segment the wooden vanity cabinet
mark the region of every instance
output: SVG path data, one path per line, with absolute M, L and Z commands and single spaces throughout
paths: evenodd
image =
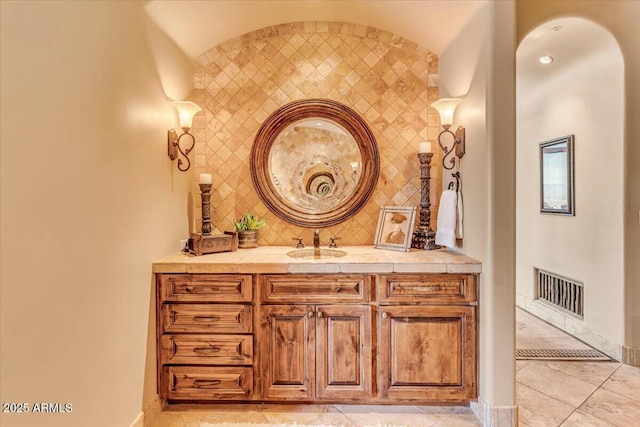
M 261 362 L 262 398 L 270 400 L 304 400 L 313 399 L 346 400 L 369 399 L 371 395 L 371 368 L 372 364 L 371 341 L 371 307 L 367 305 L 267 305 L 262 307 L 261 326 L 258 338 L 261 350 Z
M 476 365 L 477 341 L 477 316 L 476 275 L 385 275 L 377 277 L 377 287 L 379 294 L 379 339 L 378 346 L 380 399 L 392 401 L 457 402 L 471 401 L 477 397 L 477 369 Z
M 158 364 L 159 394 L 164 401 L 176 403 L 188 401 L 279 401 L 369 403 L 465 403 L 477 399 L 477 274 L 448 274 L 157 274 Z
M 371 399 L 372 355 L 370 288 L 370 278 L 362 275 L 268 275 L 260 278 L 261 303 L 260 328 L 258 339 L 260 345 L 262 398 L 266 400 L 298 400 L 323 399 L 335 401 Z M 273 302 L 295 302 L 301 300 L 309 304 L 269 304 Z
M 254 394 L 253 291 L 253 279 L 250 275 L 188 274 L 158 274 L 157 279 L 158 388 L 161 399 L 171 401 L 220 400 L 251 400 Z

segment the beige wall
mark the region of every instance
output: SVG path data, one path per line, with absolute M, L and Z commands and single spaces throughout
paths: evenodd
M 584 38 L 602 40 L 601 48 L 575 62 L 570 68 L 536 77 L 519 76 L 517 88 L 518 101 L 517 212 L 517 280 L 518 304 L 619 359 L 624 338 L 623 170 L 615 165 L 623 165 L 624 93 L 624 65 L 621 53 L 613 37 L 593 22 Z M 570 134 L 575 135 L 575 216 L 540 214 L 540 142 Z M 584 322 L 557 312 L 549 312 L 533 303 L 535 292 L 534 267 L 580 281 L 584 284 Z
M 457 110 L 454 126 L 461 125 L 466 127 L 467 152 L 462 160 L 461 174 L 464 201 L 465 235 L 459 250 L 482 261 L 483 265 L 480 287 L 480 351 L 479 372 L 480 398 L 490 406 L 515 406 L 515 320 L 514 316 L 515 298 L 514 276 L 515 254 L 514 228 L 515 212 L 515 134 L 514 3 L 510 1 L 490 3 L 473 18 L 440 57 L 440 84 L 442 95 L 465 97 Z
M 517 2 L 517 12 L 518 40 L 522 40 L 526 34 L 541 23 L 560 16 L 578 16 L 592 20 L 609 30 L 619 43 L 625 61 L 625 112 L 624 139 L 624 163 L 619 166 L 623 169 L 624 183 L 624 213 L 623 230 L 624 238 L 625 329 L 624 345 L 631 347 L 640 347 L 640 303 L 640 264 L 637 257 L 640 252 L 640 169 L 638 165 L 640 159 L 640 123 L 637 119 L 640 115 L 640 75 L 638 71 L 640 67 L 640 28 L 637 23 L 637 18 L 640 14 L 640 1 L 581 1 L 567 0 L 563 2 L 530 0 Z
M 1 3 L 1 305 L 1 393 L 3 402 L 68 402 L 74 406 L 71 414 L 2 414 L 2 426 L 128 426 L 140 414 L 143 403 L 144 374 L 154 377 L 146 365 L 148 328 L 150 312 L 152 260 L 177 249 L 177 242 L 187 234 L 186 205 L 190 175 L 176 172 L 166 155 L 166 130 L 175 124 L 162 86 L 172 87 L 174 96 L 186 96 L 189 80 L 162 82 L 151 50 L 142 2 L 5 2 Z M 158 58 L 170 59 L 182 70 L 191 68 L 189 62 L 166 40 L 155 39 L 155 46 L 165 45 Z
M 436 141 L 439 122 L 437 111 L 428 106 L 438 98 L 438 57 L 429 50 L 401 37 L 375 28 L 342 23 L 312 22 L 299 22 L 265 28 L 228 41 L 209 50 L 197 58 L 195 73 L 196 101 L 203 105 L 206 113 L 198 115 L 194 125 L 196 139 L 196 177 L 201 172 L 213 173 L 212 222 L 219 230 L 233 230 L 233 219 L 241 217 L 246 210 L 266 219 L 267 225 L 260 230 L 259 245 L 293 245 L 292 237 L 303 236 L 308 245 L 312 240 L 312 230 L 292 225 L 280 219 L 268 210 L 255 191 L 250 174 L 250 154 L 256 132 L 267 117 L 279 107 L 294 100 L 309 98 L 326 98 L 338 101 L 352 108 L 366 120 L 376 139 L 380 155 L 380 177 L 371 199 L 354 217 L 323 232 L 321 238 L 325 242 L 328 236 L 340 236 L 342 245 L 373 245 L 380 208 L 384 206 L 420 206 L 420 175 L 417 155 L 420 141 L 431 140 L 434 151 L 432 163 L 432 222 L 435 228 L 441 183 L 440 151 Z M 194 194 L 198 191 L 194 180 Z

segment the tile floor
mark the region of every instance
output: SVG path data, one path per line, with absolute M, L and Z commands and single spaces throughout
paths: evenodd
M 615 362 L 561 361 L 540 361 L 518 360 L 516 364 L 516 398 L 519 410 L 520 427 L 598 427 L 603 426 L 640 427 L 640 368 L 633 367 Z M 516 340 L 518 349 L 586 349 L 590 347 L 518 308 L 516 318 Z
M 520 427 L 600 427 L 605 426 L 640 427 L 640 369 L 614 362 L 579 362 L 518 360 L 516 364 L 516 397 L 519 408 Z M 144 427 L 185 427 L 262 426 L 299 425 L 361 427 L 410 427 L 464 427 L 481 425 L 468 407 L 324 405 L 273 405 L 247 404 L 237 405 L 198 407 L 177 406 L 172 410 L 161 413 L 155 422 Z M 589 347 L 518 308 L 517 315 L 516 339 L 518 348 L 584 349 Z

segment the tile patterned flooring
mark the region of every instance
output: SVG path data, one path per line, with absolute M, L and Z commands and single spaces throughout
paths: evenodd
M 640 427 L 640 369 L 615 362 L 536 361 L 518 360 L 516 364 L 516 397 L 519 408 L 520 427 Z M 273 405 L 247 404 L 245 405 L 211 406 L 204 408 L 178 407 L 160 414 L 153 424 L 145 427 L 219 427 L 231 422 L 235 426 L 266 425 L 276 427 L 282 425 L 314 425 L 319 426 L 370 427 L 461 427 L 482 426 L 468 407 L 336 405 Z M 519 348 L 583 349 L 589 347 L 518 308 L 517 314 L 516 340 Z
M 516 398 L 519 409 L 520 427 L 599 427 L 603 426 L 640 427 L 640 369 L 615 362 L 565 361 L 540 361 L 518 360 L 516 364 Z M 518 349 L 589 349 L 590 347 L 518 308 L 516 318 L 516 340 Z

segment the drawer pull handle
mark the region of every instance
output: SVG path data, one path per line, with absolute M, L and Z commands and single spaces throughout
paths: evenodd
M 203 286 L 198 288 L 190 286 L 185 287 L 185 289 L 186 293 L 198 293 L 198 291 L 215 292 L 221 291 L 219 287 L 208 287 Z
M 318 318 L 322 318 L 323 317 L 323 313 L 322 312 L 318 312 L 317 316 Z
M 435 286 L 413 286 L 412 289 L 414 291 L 437 291 L 441 290 L 441 287 L 437 285 Z
M 221 349 L 218 347 L 207 347 L 203 348 L 194 348 L 193 351 L 195 353 L 215 353 L 220 352 Z
M 211 388 L 221 384 L 221 380 L 203 380 L 198 379 L 194 380 L 194 387 L 199 388 Z
M 221 317 L 217 316 L 195 316 L 194 315 L 193 320 L 197 321 L 208 322 L 212 322 L 219 321 Z
M 382 318 L 385 319 L 387 319 L 388 315 L 386 312 L 383 312 L 382 314 Z
M 311 318 L 314 316 L 313 310 L 312 312 L 311 310 L 308 314 L 308 317 Z

